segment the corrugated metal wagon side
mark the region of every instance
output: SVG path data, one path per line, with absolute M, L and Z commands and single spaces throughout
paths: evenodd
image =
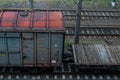
M 57 11 L 1 11 L 0 14 L 1 21 L 0 24 L 0 66 L 40 66 L 46 67 L 55 66 L 60 66 L 62 62 L 62 56 L 64 40 L 64 35 L 63 18 L 62 13 L 59 11 L 55 12 Z

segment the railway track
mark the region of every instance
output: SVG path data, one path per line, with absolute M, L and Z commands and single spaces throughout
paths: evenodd
M 98 70 L 94 71 L 96 70 L 90 70 L 92 71 L 85 69 L 87 70 L 83 70 L 76 68 L 72 67 L 73 68 L 69 68 L 72 66 L 67 65 L 66 67 L 66 65 L 62 65 L 61 67 L 54 68 L 53 71 L 50 72 L 49 70 L 45 72 L 37 74 L 33 74 L 28 72 L 29 73 L 23 73 L 25 72 L 21 73 L 9 73 L 9 72 L 2 74 L 4 73 L 0 73 L 0 80 L 119 80 L 120 78 L 119 73 L 116 71 L 114 71 L 114 72 L 110 70 L 110 71 L 108 70 L 104 71 L 106 70 L 101 71 L 103 70 Z
M 94 36 L 120 36 L 120 28 L 118 28 L 110 27 L 112 28 L 108 27 L 110 28 L 102 27 L 80 27 L 79 35 L 80 33 L 80 35 L 91 36 L 89 35 Z M 66 35 L 74 35 L 75 33 L 75 27 L 66 27 Z
M 82 26 L 89 27 L 87 26 L 93 27 L 97 27 L 95 26 L 100 27 L 119 27 L 120 23 L 120 11 L 100 11 L 86 10 L 82 10 L 81 15 L 81 26 Z M 76 11 L 72 10 L 70 11 L 62 11 L 63 13 L 64 18 L 62 19 L 64 19 L 64 23 L 65 27 L 71 27 L 76 26 Z
M 92 10 L 82 10 L 81 15 L 83 20 L 84 19 L 111 19 L 109 18 L 114 19 L 120 19 L 120 11 L 103 11 L 99 10 L 101 11 L 96 10 L 98 11 L 94 10 L 96 11 Z M 66 19 L 67 17 L 73 19 L 77 18 L 76 17 L 76 10 L 73 10 L 69 11 L 63 11 L 63 14 Z
M 26 75 L 28 74 L 24 75 L 20 75 L 18 74 L 14 75 L 8 74 L 10 75 L 0 75 L 0 80 L 119 80 L 119 75 L 93 75 L 95 74 L 91 75 L 93 74 L 89 75 L 85 74 L 86 75 L 82 74 L 84 75 L 64 75 L 60 74 L 54 75 L 45 74 L 41 75 Z

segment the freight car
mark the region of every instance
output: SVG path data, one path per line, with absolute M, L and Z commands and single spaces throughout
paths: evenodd
M 74 58 L 74 64 L 77 66 L 79 66 L 79 68 L 84 69 L 111 69 L 120 70 L 120 36 L 80 36 L 80 44 L 76 44 L 72 45 L 72 47 Z
M 36 66 L 38 67 L 40 66 L 45 67 L 49 67 L 60 66 L 62 62 L 62 57 L 64 41 L 64 35 L 63 18 L 62 13 L 59 11 L 26 11 L 18 10 L 14 11 L 10 10 L 9 11 L 5 10 L 7 11 L 0 11 L 0 66 L 25 66 L 32 67 Z

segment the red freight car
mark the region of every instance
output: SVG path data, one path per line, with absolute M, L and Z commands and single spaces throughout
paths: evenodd
M 64 39 L 64 35 L 63 18 L 62 13 L 59 11 L 0 11 L 0 66 L 41 66 L 45 67 L 56 66 L 60 66 L 62 62 L 62 56 Z

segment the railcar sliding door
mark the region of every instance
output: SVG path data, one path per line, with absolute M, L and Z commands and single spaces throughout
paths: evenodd
M 63 45 L 63 34 L 59 34 L 55 33 L 57 34 L 54 33 L 52 34 L 51 35 L 51 62 L 52 66 L 60 66 L 62 62 L 62 51 L 63 47 L 62 49 Z
M 9 59 L 8 57 L 9 61 L 8 59 L 9 63 L 8 61 L 9 65 L 20 65 L 21 63 L 21 50 L 20 52 L 21 48 L 21 45 L 20 40 L 21 42 L 20 37 L 20 33 L 7 33 L 7 47 L 8 45 L 7 49 L 9 56 L 8 54 Z
M 50 60 L 49 46 L 49 33 L 37 33 L 37 65 L 45 65 L 43 66 L 47 65 L 46 66 L 48 65 L 48 67 L 50 62 L 49 58 Z
M 23 63 L 25 65 L 29 65 L 27 66 L 32 65 L 33 67 L 34 63 L 34 40 L 33 35 L 34 37 L 33 33 L 22 33 L 22 43 L 23 55 L 22 53 Z

